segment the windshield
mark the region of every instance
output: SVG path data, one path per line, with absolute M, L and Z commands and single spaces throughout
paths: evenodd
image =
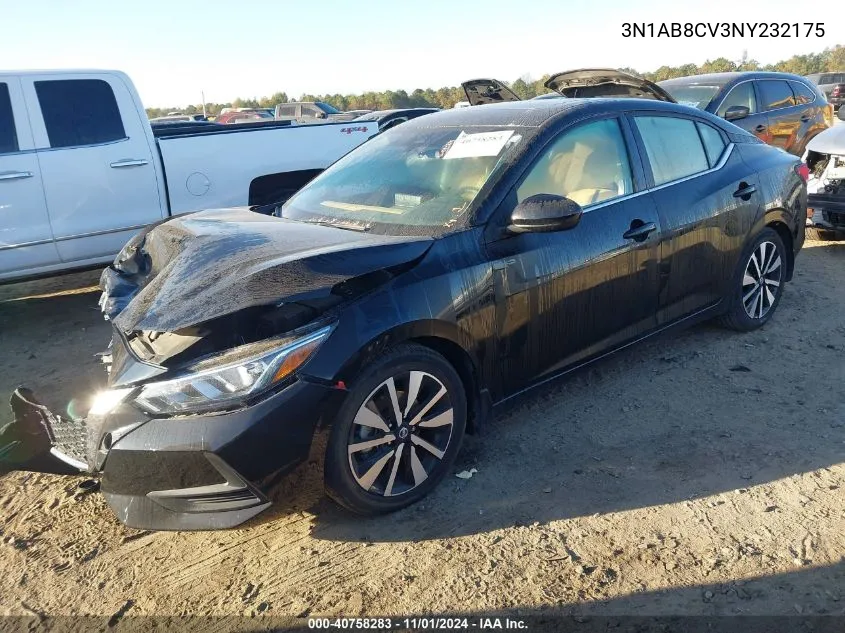
M 340 114 L 341 111 L 330 105 L 326 103 L 322 102 L 316 102 L 316 105 L 321 109 L 328 114 Z
M 692 106 L 701 109 L 705 109 L 716 95 L 721 89 L 721 85 L 703 85 L 662 83 L 657 84 L 671 95 L 679 104 L 683 105 Z
M 388 133 L 375 137 L 337 162 L 292 197 L 281 209 L 281 217 L 302 221 L 331 224 L 346 228 L 396 235 L 437 235 L 466 225 L 469 206 L 502 160 L 522 138 L 518 130 L 467 127 L 429 128 L 399 126 Z

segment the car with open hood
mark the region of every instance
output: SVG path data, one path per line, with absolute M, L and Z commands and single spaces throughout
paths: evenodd
M 804 158 L 810 172 L 808 187 L 807 231 L 816 239 L 845 236 L 845 125 L 837 125 L 817 136 L 809 143 Z
M 416 118 L 376 136 L 331 166 L 267 216 L 242 209 L 211 210 L 163 221 L 133 238 L 102 274 L 100 307 L 113 326 L 107 390 L 96 395 L 85 420 L 69 420 L 52 412 L 26 388 L 11 397 L 16 420 L 0 429 L 0 460 L 10 468 L 97 475 L 107 502 L 125 525 L 150 529 L 209 529 L 235 526 L 268 508 L 272 483 L 308 458 L 316 431 L 328 428 L 324 478 L 329 496 L 356 513 L 375 514 L 398 510 L 423 498 L 451 471 L 465 434 L 483 428 L 496 406 L 612 352 L 670 329 L 714 318 L 741 332 L 764 326 L 775 313 L 805 236 L 806 165 L 717 117 L 656 98 L 651 100 L 566 98 L 452 109 Z

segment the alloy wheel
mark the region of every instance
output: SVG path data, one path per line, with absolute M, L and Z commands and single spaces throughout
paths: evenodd
M 454 411 L 448 391 L 443 382 L 431 374 L 423 371 L 411 371 L 390 377 L 373 390 L 358 410 L 351 426 L 347 448 L 350 468 L 356 483 L 366 491 L 387 497 L 402 495 L 420 486 L 441 464 L 452 437 Z
M 763 241 L 754 250 L 747 264 L 742 281 L 742 301 L 747 315 L 754 319 L 762 319 L 768 314 L 775 302 L 780 291 L 782 272 L 782 261 L 776 245 L 768 241 Z

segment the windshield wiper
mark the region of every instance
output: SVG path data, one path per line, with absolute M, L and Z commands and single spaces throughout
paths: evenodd
M 351 230 L 359 232 L 367 232 L 371 230 L 371 226 L 347 223 L 328 221 L 324 220 L 318 221 L 308 221 L 309 223 L 313 223 L 324 226 L 346 230 Z

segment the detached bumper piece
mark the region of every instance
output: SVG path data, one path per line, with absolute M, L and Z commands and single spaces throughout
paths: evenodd
M 89 468 L 85 457 L 87 434 L 84 422 L 65 419 L 54 414 L 36 400 L 29 389 L 21 387 L 15 390 L 9 402 L 15 419 L 0 428 L 0 467 L 3 471 L 18 470 L 66 475 L 76 475 L 87 472 Z

